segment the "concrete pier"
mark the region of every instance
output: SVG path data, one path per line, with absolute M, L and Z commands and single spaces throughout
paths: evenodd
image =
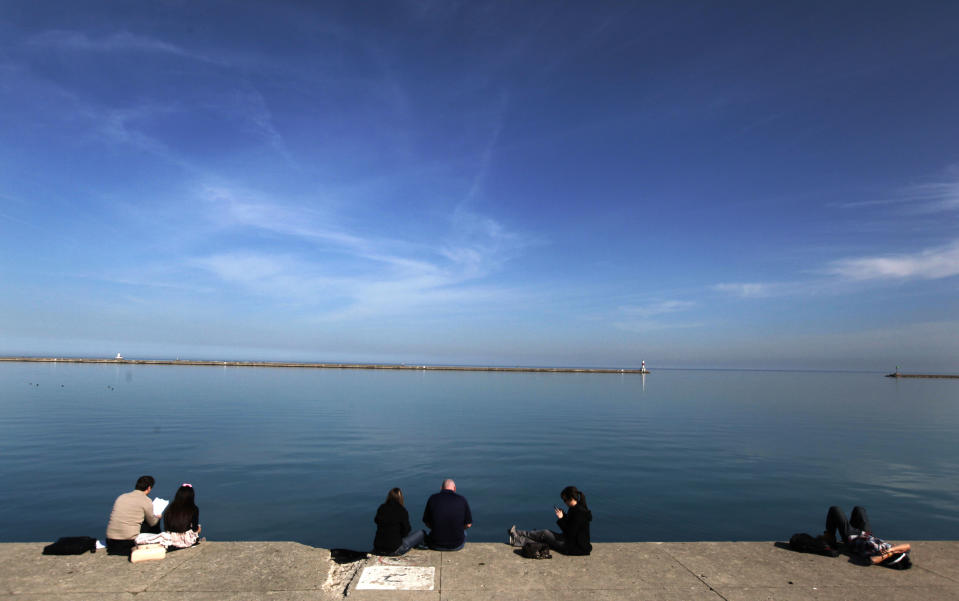
M 488 543 L 469 544 L 460 552 L 413 551 L 401 558 L 374 557 L 341 566 L 330 561 L 330 551 L 290 542 L 210 542 L 168 554 L 164 560 L 132 564 L 125 558 L 99 552 L 77 556 L 41 556 L 44 543 L 0 543 L 0 599 L 63 601 L 104 600 L 108 601 L 311 600 L 353 599 L 359 601 L 376 599 L 472 601 L 485 600 L 575 601 L 592 600 L 718 601 L 887 599 L 896 601 L 959 600 L 959 541 L 912 541 L 913 568 L 905 571 L 853 564 L 847 556 L 833 558 L 797 553 L 774 542 L 599 543 L 590 557 L 566 557 L 555 554 L 551 560 L 527 560 L 506 544 Z M 404 586 L 423 590 L 398 590 Z
M 910 374 L 895 372 L 896 373 L 887 374 L 886 377 L 907 379 L 911 378 L 926 379 L 959 379 L 959 375 L 951 374 Z
M 288 368 L 372 370 L 441 371 L 560 373 L 615 374 L 649 374 L 649 369 L 624 368 L 620 369 L 608 368 L 544 367 L 472 366 L 400 364 L 316 363 L 245 361 L 189 360 L 103 358 L 57 357 L 0 357 L 0 362 L 57 363 L 106 364 L 131 365 L 237 367 Z

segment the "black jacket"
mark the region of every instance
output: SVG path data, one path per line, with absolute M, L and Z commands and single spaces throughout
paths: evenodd
M 381 505 L 378 509 L 374 520 L 377 525 L 377 529 L 374 541 L 374 551 L 385 554 L 390 554 L 394 552 L 400 547 L 403 538 L 410 533 L 411 528 L 407 510 L 400 504 L 392 500 Z
M 564 516 L 556 521 L 564 534 L 566 554 L 574 555 L 590 555 L 591 549 L 589 523 L 592 519 L 591 511 L 582 504 L 576 504 L 569 509 Z
M 427 539 L 429 545 L 433 548 L 441 548 L 452 549 L 463 545 L 465 541 L 465 527 L 473 521 L 469 504 L 464 497 L 450 490 L 444 490 L 432 495 L 427 501 L 422 520 L 430 529 Z

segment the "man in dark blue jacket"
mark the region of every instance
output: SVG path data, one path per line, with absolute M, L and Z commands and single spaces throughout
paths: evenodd
M 454 480 L 447 478 L 443 483 L 441 491 L 431 496 L 426 505 L 423 516 L 423 522 L 431 529 L 427 537 L 427 542 L 431 549 L 445 551 L 454 551 L 464 548 L 466 540 L 466 530 L 472 526 L 472 518 L 469 505 L 466 498 L 456 493 L 456 486 Z

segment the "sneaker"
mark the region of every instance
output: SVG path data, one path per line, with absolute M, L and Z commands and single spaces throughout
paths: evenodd
M 517 535 L 517 530 L 515 524 L 508 529 L 508 544 L 511 546 L 515 546 L 514 542 Z

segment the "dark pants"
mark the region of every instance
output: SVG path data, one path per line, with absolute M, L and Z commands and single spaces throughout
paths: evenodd
M 524 530 L 517 530 L 513 540 L 513 546 L 517 547 L 521 547 L 528 542 L 535 542 L 546 543 L 551 549 L 561 553 L 567 553 L 566 541 L 563 534 L 549 530 L 534 530 L 530 531 Z
M 847 520 L 846 516 L 842 510 L 837 506 L 833 506 L 829 508 L 826 519 L 826 532 L 827 537 L 832 537 L 838 529 L 842 542 L 847 543 L 850 536 L 854 536 L 859 534 L 863 531 L 871 532 L 871 528 L 866 510 L 862 506 L 857 506 L 852 509 L 851 520 Z
M 115 539 L 107 538 L 106 541 L 107 555 L 130 555 L 132 549 L 135 544 L 135 541 L 130 539 Z
M 129 555 L 132 549 L 135 545 L 135 541 L 131 539 L 116 539 L 106 538 L 107 555 Z M 160 534 L 161 530 L 161 525 L 162 521 L 158 521 L 153 527 L 144 522 L 141 524 L 140 533 Z

